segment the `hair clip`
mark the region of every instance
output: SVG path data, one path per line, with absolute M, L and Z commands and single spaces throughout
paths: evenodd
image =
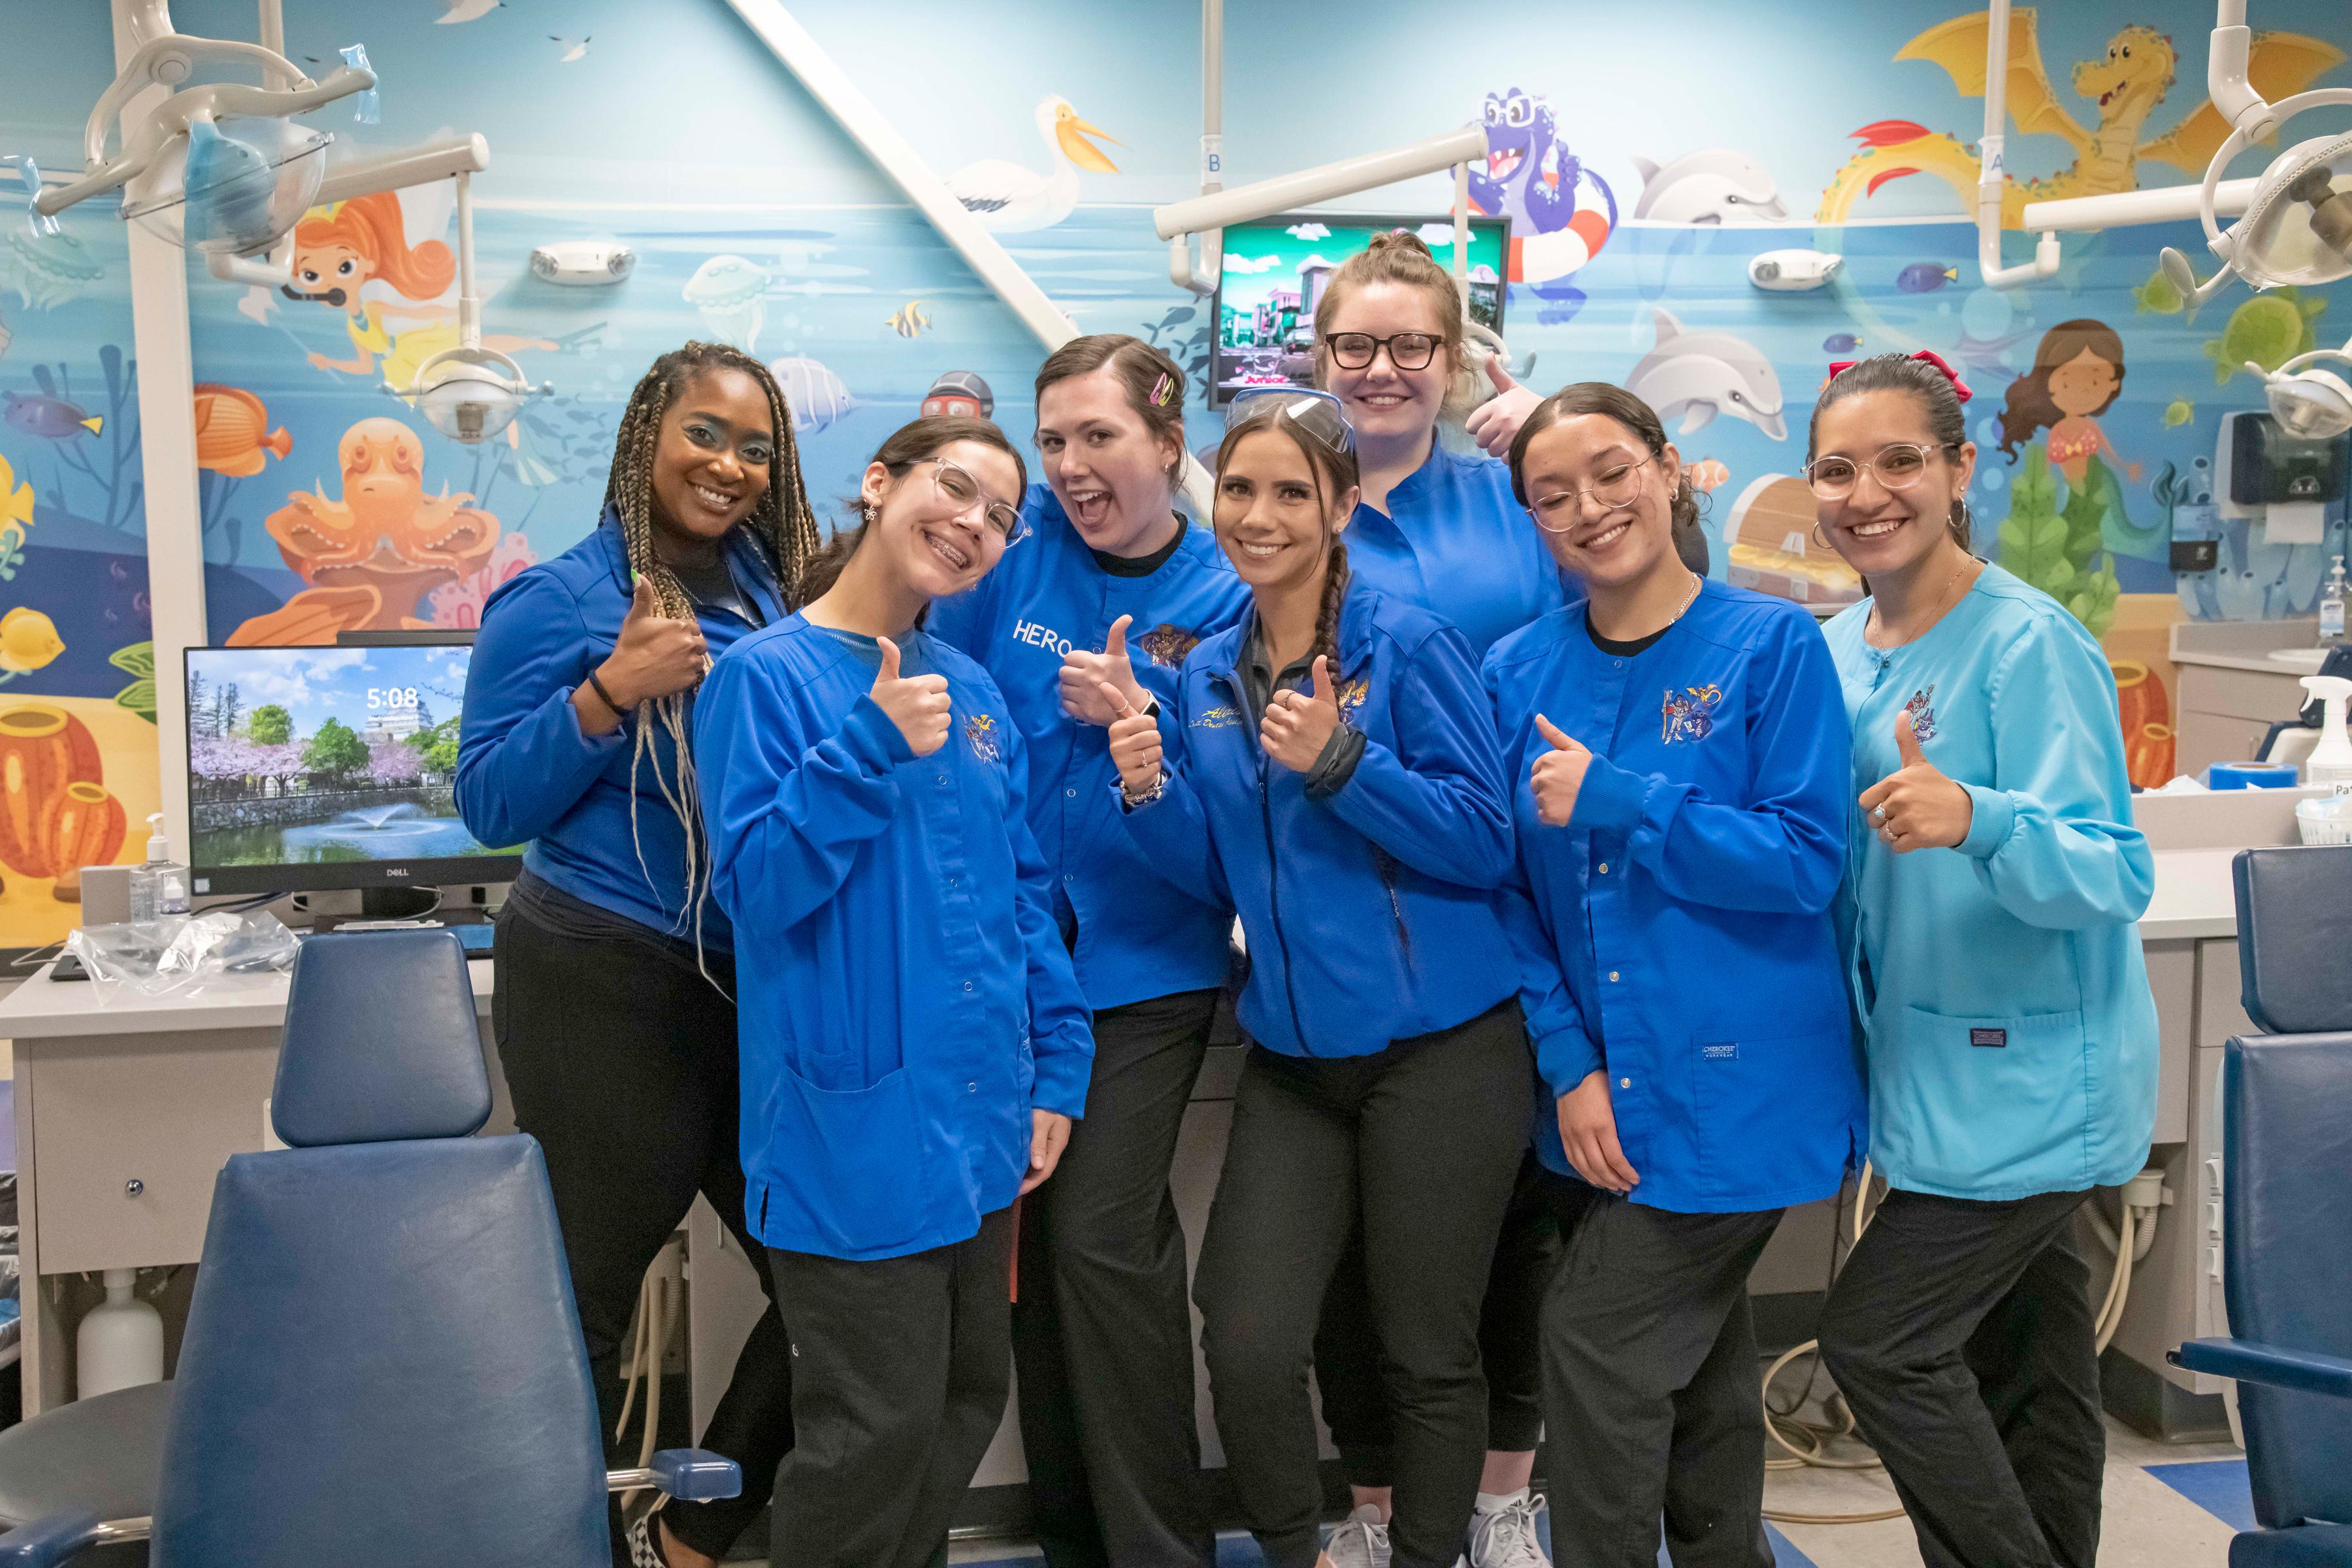
M 1934 351 L 1922 349 L 1908 356 L 1912 360 L 1926 363 L 1940 373 L 1951 384 L 1958 401 L 1964 404 L 1971 399 L 1973 393 L 1949 363 Z M 1832 380 L 1859 361 L 1831 362 L 1828 368 L 1829 378 Z
M 1164 406 L 1167 403 L 1172 389 L 1171 377 L 1163 371 L 1155 382 L 1149 397 L 1149 402 L 1155 407 Z

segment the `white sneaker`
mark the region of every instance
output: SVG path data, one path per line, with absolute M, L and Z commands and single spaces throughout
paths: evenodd
M 1347 1519 L 1335 1527 L 1323 1549 L 1335 1568 L 1389 1568 L 1391 1553 L 1388 1528 L 1375 1505 L 1368 1504 L 1357 1508 Z
M 1467 1559 L 1469 1568 L 1552 1568 L 1542 1549 L 1537 1525 L 1537 1514 L 1541 1501 L 1532 1494 L 1494 1513 L 1473 1514 Z

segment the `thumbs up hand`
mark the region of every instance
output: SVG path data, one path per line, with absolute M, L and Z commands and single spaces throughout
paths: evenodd
M 1110 626 L 1103 653 L 1076 650 L 1065 655 L 1059 677 L 1060 700 L 1065 712 L 1082 722 L 1108 727 L 1120 716 L 1118 709 L 1108 704 L 1101 692 L 1106 683 L 1120 693 L 1128 709 L 1139 711 L 1150 705 L 1150 699 L 1135 677 L 1125 637 L 1133 617 L 1123 614 Z
M 1546 716 L 1539 713 L 1535 716 L 1535 726 L 1550 748 L 1538 755 L 1530 767 L 1530 786 L 1540 820 L 1548 826 L 1565 826 L 1570 823 L 1582 783 L 1594 753 L 1552 724 Z
M 709 669 L 709 661 L 703 634 L 695 619 L 665 617 L 661 613 L 650 577 L 639 574 L 613 653 L 597 668 L 596 675 L 615 703 L 625 709 L 692 688 Z
M 1912 716 L 1907 710 L 1897 716 L 1894 731 L 1902 765 L 1859 796 L 1859 803 L 1880 840 L 1899 855 L 1924 848 L 1956 847 L 1965 841 L 1972 822 L 1973 803 L 1966 789 L 1937 770 L 1927 758 L 1915 731 Z
M 1542 399 L 1538 394 L 1521 386 L 1511 377 L 1499 354 L 1490 354 L 1482 362 L 1485 374 L 1496 395 L 1471 413 L 1465 423 L 1465 431 L 1487 455 L 1506 461 L 1520 427 Z
M 1261 721 L 1261 743 L 1266 756 L 1300 773 L 1309 773 L 1341 721 L 1328 656 L 1318 655 L 1312 667 L 1311 695 L 1288 689 L 1275 692 Z
M 928 756 L 939 751 L 948 738 L 951 719 L 951 700 L 946 678 L 937 674 L 904 678 L 899 675 L 901 653 L 895 643 L 887 637 L 878 639 L 882 663 L 869 693 L 873 701 L 891 719 L 917 756 Z
M 1104 681 L 1097 691 L 1097 700 L 1116 715 L 1109 727 L 1108 751 L 1120 777 L 1123 794 L 1130 804 L 1139 803 L 1158 786 L 1163 774 L 1162 742 L 1156 719 L 1136 709 L 1117 688 Z

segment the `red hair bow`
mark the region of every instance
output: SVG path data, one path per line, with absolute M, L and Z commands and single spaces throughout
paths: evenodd
M 1949 363 L 1934 351 L 1922 349 L 1910 355 L 1912 359 L 1928 363 L 1944 375 L 1953 388 L 1958 402 L 1965 404 L 1972 398 L 1972 392 Z M 1833 379 L 1858 361 L 1831 362 L 1828 375 Z

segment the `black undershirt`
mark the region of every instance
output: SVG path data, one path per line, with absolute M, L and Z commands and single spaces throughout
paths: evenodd
M 1639 638 L 1629 640 L 1608 639 L 1601 636 L 1593 626 L 1589 607 L 1583 620 L 1587 633 L 1596 648 L 1605 654 L 1619 658 L 1631 658 L 1638 655 L 1655 644 L 1672 629 L 1675 623 Z
M 1097 566 L 1108 574 L 1129 578 L 1139 578 L 1150 575 L 1167 563 L 1181 546 L 1185 537 L 1187 525 L 1181 514 L 1174 514 L 1178 526 L 1176 531 L 1166 543 L 1148 555 L 1139 557 L 1122 557 L 1098 550 L 1089 550 Z
M 688 567 L 671 563 L 670 571 L 698 605 L 729 612 L 755 627 L 764 626 L 764 618 L 754 601 L 741 590 L 723 555 L 711 565 Z

